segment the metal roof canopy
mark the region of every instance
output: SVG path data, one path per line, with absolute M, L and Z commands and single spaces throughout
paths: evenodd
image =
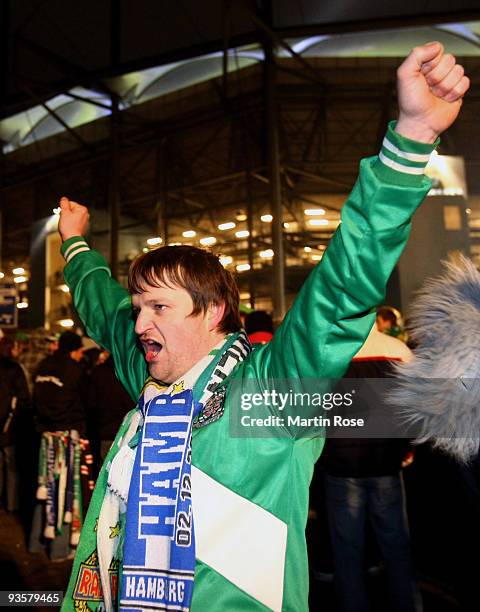
M 451 0 L 392 0 L 386 4 L 383 0 L 344 0 L 325 2 L 317 0 L 185 0 L 174 2 L 167 0 L 83 0 L 79 2 L 56 0 L 0 0 L 0 117 L 6 117 L 37 104 L 78 85 L 103 91 L 108 89 L 101 79 L 124 73 L 258 40 L 261 31 L 266 28 L 282 37 L 318 33 L 333 33 L 393 27 L 423 23 L 457 21 L 479 18 L 480 8 L 478 0 L 457 0 L 453 10 Z

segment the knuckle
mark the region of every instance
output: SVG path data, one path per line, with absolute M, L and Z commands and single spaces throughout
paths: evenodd
M 440 83 L 442 79 L 441 79 L 438 74 L 432 73 L 426 77 L 428 83 L 431 87 L 435 87 Z
M 436 64 L 431 59 L 430 61 L 422 63 L 422 71 L 428 71 L 434 68 Z
M 442 97 L 446 95 L 450 90 L 441 85 L 437 85 L 431 89 L 433 94 L 437 96 L 438 97 Z
M 450 101 L 454 101 L 460 97 L 461 95 L 460 91 L 456 88 L 458 87 L 453 87 L 444 97 Z
M 459 84 L 455 88 L 460 92 L 461 97 L 462 96 L 466 93 L 470 86 L 470 79 L 467 77 L 463 77 Z

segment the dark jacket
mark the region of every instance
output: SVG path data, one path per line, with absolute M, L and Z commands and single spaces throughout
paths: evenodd
M 12 359 L 5 357 L 0 357 L 0 446 L 9 446 L 14 444 L 18 417 L 23 411 L 29 407 L 30 399 L 26 377 L 22 367 Z M 13 398 L 17 399 L 13 402 Z
M 388 476 L 397 475 L 401 468 L 402 461 L 409 449 L 409 441 L 402 438 L 336 438 L 327 438 L 323 454 L 321 458 L 321 465 L 327 473 L 333 476 L 345 478 L 354 478 Z M 410 359 L 410 351 L 401 341 L 377 331 L 375 326 L 362 348 L 353 359 L 346 373 L 344 378 L 353 378 L 378 379 L 392 376 L 393 363 Z M 388 413 L 389 409 L 381 395 L 373 396 L 373 388 L 369 386 L 368 406 L 374 417 L 376 410 L 380 416 Z
M 34 380 L 34 404 L 37 422 L 37 430 L 41 432 L 76 429 L 81 435 L 85 435 L 85 403 L 87 391 L 87 380 L 82 366 L 73 360 L 68 353 L 58 350 L 52 355 L 43 360 L 38 367 Z
M 109 357 L 105 363 L 95 366 L 90 377 L 90 381 L 88 405 L 90 414 L 89 421 L 91 425 L 91 437 L 100 440 L 113 440 L 126 413 L 136 406 L 116 376 L 112 357 Z

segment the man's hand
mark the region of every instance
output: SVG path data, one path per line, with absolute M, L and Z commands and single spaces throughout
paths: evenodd
M 413 140 L 431 143 L 454 122 L 458 114 L 462 103 L 462 99 L 470 84 L 468 77 L 464 76 L 464 70 L 462 66 L 456 63 L 455 56 L 448 54 L 444 54 L 443 46 L 438 42 L 434 42 L 413 49 L 397 71 L 398 100 L 400 113 L 396 128 L 397 133 Z
M 72 201 L 65 197 L 62 197 L 59 202 L 61 210 L 60 217 L 58 226 L 58 230 L 63 241 L 65 241 L 69 238 L 75 236 L 82 236 L 85 234 L 89 220 L 89 215 L 88 208 L 82 205 Z

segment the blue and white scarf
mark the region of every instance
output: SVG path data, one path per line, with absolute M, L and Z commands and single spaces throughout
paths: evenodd
M 221 413 L 209 414 L 210 402 L 218 406 L 217 387 L 249 352 L 250 346 L 245 335 L 241 333 L 230 336 L 192 368 L 189 372 L 167 388 L 162 388 L 153 381 L 146 385 L 139 402 L 139 410 L 132 422 L 110 467 L 107 492 L 100 514 L 97 531 L 97 545 L 106 611 L 113 610 L 108 568 L 122 541 L 123 537 L 112 537 L 112 525 L 117 525 L 116 536 L 121 530 L 122 516 L 126 516 L 124 535 L 122 568 L 119 597 L 119 609 L 123 612 L 145 610 L 166 610 L 189 611 L 192 599 L 195 563 L 195 542 L 191 486 L 191 437 L 193 424 L 199 414 L 210 416 L 201 424 L 207 424 L 218 418 Z M 138 446 L 134 448 L 137 430 L 139 426 Z M 195 401 L 193 388 L 201 399 Z
M 193 590 L 195 554 L 191 500 L 191 430 L 194 413 L 193 392 L 189 390 L 174 395 L 161 394 L 145 405 L 142 435 L 134 463 L 127 508 L 120 610 L 132 610 L 148 603 L 149 608 L 164 610 L 188 610 Z

